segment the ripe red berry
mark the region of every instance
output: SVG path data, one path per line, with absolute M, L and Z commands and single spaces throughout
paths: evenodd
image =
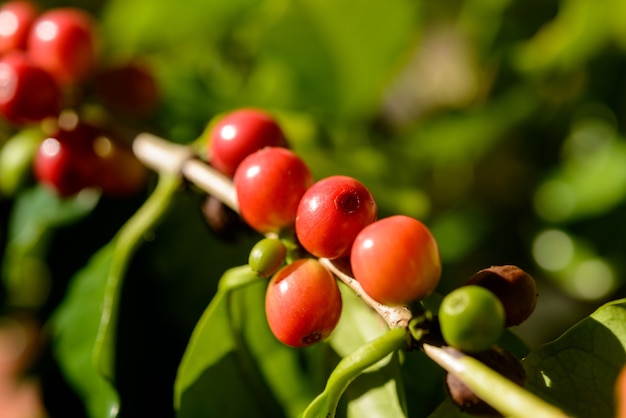
M 325 257 L 331 259 L 349 255 L 354 239 L 363 228 L 376 220 L 377 214 L 377 207 L 373 196 L 365 186 L 357 180 L 346 176 L 333 176 L 318 181 L 306 191 L 298 207 L 295 226 L 298 239 L 304 248 L 312 254 L 318 257 Z
M 441 276 L 441 263 L 437 243 L 430 231 L 423 223 L 411 217 L 400 215 L 395 215 L 375 222 L 365 227 L 357 236 L 352 248 L 350 261 L 354 276 L 369 295 L 379 302 L 392 305 L 406 304 L 425 297 L 435 290 Z
M 21 51 L 13 51 L 3 57 L 0 61 L 0 114 L 9 121 L 16 124 L 20 124 L 40 121 L 47 117 L 55 115 L 59 112 L 61 105 L 61 91 L 53 77 L 45 70 L 35 65 Z
M 208 141 L 209 150 L 208 154 L 211 164 L 218 170 L 228 176 L 232 177 L 243 159 L 254 152 L 265 147 L 287 147 L 287 142 L 280 127 L 271 115 L 261 110 L 255 109 L 238 109 L 222 117 L 210 131 Z
M 247 224 L 260 233 L 276 232 L 283 228 L 293 225 L 299 201 L 306 190 L 313 182 L 313 177 L 306 163 L 294 153 L 288 149 L 276 147 L 266 147 L 246 157 L 239 166 L 234 177 L 234 181 L 240 212 Z
M 72 8 L 56 8 L 41 14 L 34 23 L 29 36 L 27 50 L 33 62 L 49 71 L 62 85 L 79 83 L 87 77 L 96 67 L 96 43 L 95 24 L 90 15 L 80 9 Z
M 41 143 L 36 154 L 33 167 L 35 176 L 38 181 L 52 188 L 61 196 L 70 196 L 94 184 L 95 170 L 98 165 L 98 159 L 93 147 L 93 140 L 97 135 L 97 131 L 89 125 L 80 124 L 70 129 L 64 129 L 60 128 Z
M 147 114 L 154 110 L 160 99 L 160 94 L 157 82 L 153 74 L 145 64 L 138 62 L 129 62 L 106 69 L 97 75 L 96 85 L 98 95 L 107 107 L 113 110 L 118 111 L 124 114 L 130 114 L 136 116 L 142 116 Z
M 15 49 L 25 49 L 29 31 L 38 14 L 37 8 L 30 1 L 17 0 L 4 3 L 0 8 L 0 55 Z
M 277 339 L 285 344 L 295 347 L 306 347 L 327 338 L 336 326 L 341 315 L 342 305 L 341 295 L 335 279 L 316 259 L 307 258 L 297 260 L 279 270 L 271 280 L 267 289 L 265 306 L 267 319 L 270 327 Z

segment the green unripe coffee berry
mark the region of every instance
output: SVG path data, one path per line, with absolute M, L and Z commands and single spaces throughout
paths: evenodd
M 460 350 L 470 353 L 480 352 L 488 349 L 497 342 L 503 332 L 505 320 L 505 313 L 501 302 L 492 292 L 482 287 L 474 285 L 469 285 L 458 288 L 444 297 L 439 310 L 439 319 L 442 335 L 447 344 Z
M 282 265 L 284 263 L 287 252 L 286 247 L 280 239 L 276 238 L 264 238 L 254 245 L 249 255 L 249 267 L 263 277 L 268 277 L 274 274 Z

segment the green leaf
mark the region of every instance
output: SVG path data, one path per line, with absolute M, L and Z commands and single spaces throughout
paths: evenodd
M 223 277 L 216 294 L 199 321 L 193 333 L 180 365 L 174 388 L 177 417 L 198 417 L 216 414 L 223 416 L 257 416 L 277 417 L 285 415 L 294 416 L 302 410 L 314 395 L 300 357 L 302 352 L 283 345 L 273 337 L 264 317 L 264 297 L 267 281 L 259 278 L 247 266 L 229 270 Z
M 531 352 L 523 361 L 529 377 L 528 389 L 559 406 L 574 416 L 585 417 L 613 417 L 615 412 L 613 388 L 618 372 L 626 362 L 626 299 L 621 299 L 606 304 L 567 331 L 559 338 Z
M 96 340 L 107 274 L 113 257 L 113 245 L 108 245 L 94 255 L 86 267 L 76 275 L 68 291 L 65 301 L 55 313 L 50 322 L 52 333 L 52 345 L 54 354 L 67 380 L 83 401 L 91 418 L 106 418 L 116 416 L 119 409 L 118 395 L 110 383 L 98 371 L 93 360 L 93 348 Z

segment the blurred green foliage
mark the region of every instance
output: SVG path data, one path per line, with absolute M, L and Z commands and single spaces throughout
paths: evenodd
M 549 340 L 606 301 L 625 295 L 626 169 L 626 4 L 618 0 L 528 0 L 362 1 L 302 0 L 159 0 L 55 1 L 40 1 L 44 7 L 73 6 L 86 8 L 97 16 L 102 37 L 103 61 L 113 61 L 139 55 L 151 64 L 162 87 L 163 103 L 146 128 L 177 143 L 193 142 L 215 115 L 242 106 L 259 106 L 276 113 L 295 150 L 302 155 L 318 178 L 333 174 L 352 175 L 366 184 L 376 197 L 382 216 L 401 212 L 419 218 L 431 227 L 440 245 L 444 266 L 441 293 L 460 285 L 476 271 L 494 264 L 517 264 L 539 281 L 539 307 L 531 319 L 516 330 L 532 347 Z M 182 197 L 153 238 L 140 249 L 130 270 L 133 279 L 125 286 L 120 310 L 130 319 L 120 324 L 119 389 L 122 400 L 149 375 L 155 381 L 129 403 L 129 415 L 159 416 L 171 398 L 170 387 L 157 384 L 158 379 L 171 381 L 192 329 L 214 293 L 222 271 L 247 261 L 247 251 L 256 238 L 245 234 L 237 243 L 224 243 L 202 227 L 199 196 L 192 191 Z M 35 306 L 43 321 L 63 303 L 72 276 L 102 247 L 141 203 L 144 195 L 124 202 L 80 196 L 73 201 L 60 202 L 36 187 L 0 201 L 3 266 L 3 306 Z M 2 125 L 2 143 L 14 134 L 10 128 Z M 41 283 L 49 288 L 48 298 L 41 302 Z M 159 372 L 151 369 L 150 361 L 163 365 Z M 89 264 L 104 263 L 105 252 Z

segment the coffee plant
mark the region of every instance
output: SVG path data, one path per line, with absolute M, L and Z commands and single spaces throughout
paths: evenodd
M 231 0 L 173 2 L 166 0 L 11 0 L 0 3 L 0 416 L 23 417 L 415 417 L 448 418 L 473 416 L 626 418 L 626 244 L 622 237 L 626 216 L 626 7 L 616 0 L 484 1 L 429 1 Z

